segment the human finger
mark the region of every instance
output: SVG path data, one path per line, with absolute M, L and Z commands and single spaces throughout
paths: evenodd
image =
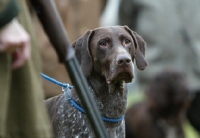
M 0 43 L 0 52 L 5 53 L 13 53 L 16 49 L 21 47 L 21 46 L 20 42 L 19 44 L 14 43 L 16 44 L 8 43 L 3 44 L 5 43 Z
M 13 69 L 15 69 L 19 68 L 24 65 L 27 61 L 28 60 L 30 59 L 31 53 L 30 51 L 31 47 L 29 41 L 25 42 L 24 42 L 20 48 L 16 49 L 16 50 L 13 54 Z
M 22 50 L 19 48 L 20 49 L 16 49 L 12 54 L 13 60 L 12 67 L 13 69 L 17 69 L 23 66 L 25 62 L 25 59 L 23 53 L 22 55 Z

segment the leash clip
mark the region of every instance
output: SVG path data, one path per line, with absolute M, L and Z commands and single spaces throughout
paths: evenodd
M 68 99 L 72 99 L 71 92 L 70 88 L 69 90 L 69 85 L 68 83 L 66 87 L 62 87 L 62 91 L 63 91 L 66 98 Z

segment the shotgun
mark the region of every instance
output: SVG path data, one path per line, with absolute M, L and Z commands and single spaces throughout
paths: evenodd
M 35 10 L 42 25 L 50 41 L 55 49 L 57 54 L 59 58 L 59 62 L 64 63 L 66 68 L 68 71 L 72 82 L 75 86 L 77 91 L 77 93 L 87 113 L 88 118 L 92 127 L 94 131 L 95 136 L 98 138 L 108 138 L 108 135 L 104 125 L 101 119 L 99 111 L 94 100 L 89 92 L 89 89 L 85 77 L 81 71 L 79 66 L 80 66 L 75 55 L 74 49 L 71 47 L 68 38 L 67 33 L 63 24 L 60 16 L 58 12 L 55 4 L 53 0 L 30 0 L 31 4 Z

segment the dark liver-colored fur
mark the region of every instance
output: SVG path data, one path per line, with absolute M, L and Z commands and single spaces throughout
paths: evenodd
M 180 72 L 175 70 L 170 69 L 159 73 L 152 81 L 146 92 L 146 100 L 143 101 L 132 106 L 127 112 L 125 120 L 126 124 L 126 130 L 127 138 L 184 138 L 183 123 L 185 116 L 186 111 L 189 104 L 189 88 L 184 74 Z
M 131 82 L 134 77 L 134 70 L 133 61 L 136 60 L 137 67 L 141 70 L 145 69 L 148 63 L 144 58 L 145 54 L 145 48 L 146 44 L 142 38 L 137 34 L 125 26 L 114 26 L 112 27 L 104 27 L 98 28 L 94 30 L 88 31 L 80 38 L 71 45 L 75 48 L 76 55 L 80 65 L 81 69 L 86 78 L 91 91 L 91 95 L 93 96 L 96 101 L 97 106 L 100 110 L 101 116 L 109 118 L 119 118 L 126 113 L 127 99 L 127 88 L 126 83 Z M 87 116 L 79 111 L 73 107 L 69 101 L 62 95 L 60 95 L 49 99 L 45 101 L 50 117 L 54 131 L 56 137 L 65 137 L 90 138 L 94 137 L 93 131 L 88 121 Z M 104 123 L 110 137 L 111 138 L 121 138 L 125 137 L 125 133 L 124 120 L 118 123 L 110 123 L 106 122 Z M 72 96 L 75 101 L 81 105 L 81 103 L 78 97 L 75 88 L 72 91 Z

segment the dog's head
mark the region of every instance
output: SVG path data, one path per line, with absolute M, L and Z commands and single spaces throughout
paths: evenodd
M 91 74 L 92 70 L 93 70 L 101 74 L 105 77 L 108 84 L 115 84 L 118 80 L 122 80 L 126 82 L 131 82 L 134 77 L 134 68 L 133 63 L 135 59 L 136 61 L 137 69 L 144 70 L 148 64 L 144 57 L 145 57 L 145 50 L 146 44 L 142 37 L 135 32 L 131 30 L 126 26 L 114 26 L 110 27 L 103 27 L 92 30 L 86 32 L 85 35 L 80 38 L 71 45 L 75 48 L 75 52 L 84 74 L 87 78 Z
M 171 69 L 166 69 L 165 71 L 159 72 L 151 82 L 149 87 L 146 92 L 148 101 L 148 106 L 149 106 L 151 110 L 155 111 L 163 116 L 174 115 L 179 113 L 182 111 L 186 111 L 187 108 L 189 103 L 189 93 L 190 91 L 189 86 L 187 81 L 186 76 L 184 73 L 177 70 Z

